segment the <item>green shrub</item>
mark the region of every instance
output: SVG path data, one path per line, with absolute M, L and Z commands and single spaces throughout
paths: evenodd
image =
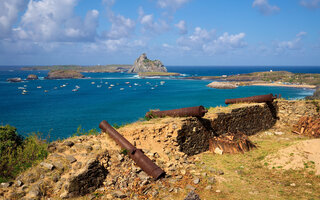
M 77 132 L 73 134 L 73 136 L 77 136 L 88 135 L 98 135 L 99 133 L 96 128 L 92 129 L 91 129 L 87 131 L 85 129 L 84 130 L 80 124 L 77 129 Z
M 0 147 L 1 151 L 0 156 L 0 183 L 14 178 L 20 173 L 35 164 L 46 158 L 48 154 L 47 148 L 47 144 L 45 140 L 41 140 L 40 134 L 35 134 L 30 135 L 24 139 L 24 138 L 17 133 L 16 128 L 9 125 L 4 126 L 0 126 Z

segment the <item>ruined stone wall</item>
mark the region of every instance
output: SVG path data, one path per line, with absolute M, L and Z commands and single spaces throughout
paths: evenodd
M 280 126 L 286 126 L 291 127 L 298 122 L 299 119 L 303 116 L 312 116 L 319 115 L 320 107 L 320 101 L 311 101 L 313 100 L 307 101 L 304 100 L 292 101 L 283 100 L 276 103 L 278 103 L 279 110 L 278 114 L 279 120 L 277 121 L 277 125 Z
M 262 103 L 264 104 L 255 104 L 233 109 L 229 112 L 223 112 L 212 114 L 209 113 L 205 118 L 200 119 L 194 118 L 190 118 L 186 119 L 184 124 L 178 132 L 177 140 L 181 151 L 189 155 L 197 154 L 208 150 L 209 146 L 209 139 L 215 136 L 230 132 L 235 133 L 241 132 L 247 135 L 252 135 L 262 130 L 266 130 L 272 127 L 276 123 L 277 119 L 277 103 L 268 104 Z

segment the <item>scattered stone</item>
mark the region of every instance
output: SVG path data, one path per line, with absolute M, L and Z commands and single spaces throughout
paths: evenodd
M 141 171 L 138 175 L 138 177 L 142 180 L 148 180 L 151 178 L 143 171 Z
M 73 163 L 77 161 L 77 159 L 70 155 L 66 155 L 66 159 L 71 163 Z
M 216 154 L 222 155 L 223 153 L 223 152 L 220 148 L 216 147 L 214 151 L 215 155 Z
M 219 193 L 221 192 L 221 190 L 217 190 L 214 192 Z
M 17 180 L 15 186 L 20 187 L 24 184 L 23 183 L 21 180 Z
M 290 186 L 295 187 L 297 185 L 295 183 L 291 183 Z
M 183 175 L 187 174 L 186 173 L 186 170 L 182 169 L 181 171 L 180 169 L 180 173 Z
M 284 133 L 280 131 L 277 131 L 273 134 L 278 135 L 283 135 Z
M 117 191 L 113 193 L 113 196 L 116 198 L 122 198 L 120 199 L 125 198 L 128 196 L 126 194 L 121 191 Z
M 205 190 L 211 190 L 213 188 L 211 187 L 213 186 L 209 185 L 205 187 Z
M 191 190 L 195 190 L 195 187 L 192 186 L 188 184 L 186 187 L 186 189 Z
M 217 171 L 218 175 L 224 175 L 224 171 L 220 170 Z
M 209 185 L 210 184 L 214 184 L 216 181 L 215 177 L 209 177 L 208 180 Z
M 184 200 L 201 200 L 198 194 L 196 194 L 192 189 L 192 191 L 188 193 L 188 194 Z
M 70 141 L 66 141 L 65 143 L 64 141 L 64 145 L 71 147 L 74 145 L 74 142 Z
M 10 183 L 6 182 L 2 183 L 1 184 L 1 188 L 6 188 L 10 187 Z
M 159 192 L 156 190 L 152 192 L 152 197 L 154 197 L 158 196 Z
M 54 165 L 50 164 L 51 163 L 41 162 L 40 165 L 49 170 L 53 170 L 54 169 Z
M 199 184 L 200 182 L 200 180 L 197 176 L 193 181 L 194 184 Z
M 96 198 L 97 197 L 93 194 L 89 194 L 88 196 L 88 200 L 92 200 Z

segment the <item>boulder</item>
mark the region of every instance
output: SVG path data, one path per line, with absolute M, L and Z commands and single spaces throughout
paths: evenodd
M 27 80 L 37 80 L 38 78 L 38 76 L 34 74 L 30 74 L 27 76 Z
M 148 72 L 167 72 L 167 70 L 165 66 L 164 66 L 160 60 L 155 60 L 153 61 L 148 59 L 145 53 L 143 53 L 134 63 L 133 67 L 127 72 L 131 73 Z

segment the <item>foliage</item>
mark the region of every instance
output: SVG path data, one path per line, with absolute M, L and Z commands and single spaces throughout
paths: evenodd
M 20 173 L 33 165 L 46 158 L 48 154 L 46 141 L 41 139 L 40 134 L 36 134 L 34 133 L 25 138 L 25 139 L 17 133 L 16 128 L 9 125 L 0 127 L 0 147 L 1 151 L 0 158 L 0 183 L 14 178 Z
M 73 136 L 77 136 L 88 135 L 98 135 L 99 133 L 97 129 L 96 128 L 92 129 L 91 129 L 87 131 L 85 129 L 84 130 L 80 124 L 77 129 L 77 132 L 73 134 Z

